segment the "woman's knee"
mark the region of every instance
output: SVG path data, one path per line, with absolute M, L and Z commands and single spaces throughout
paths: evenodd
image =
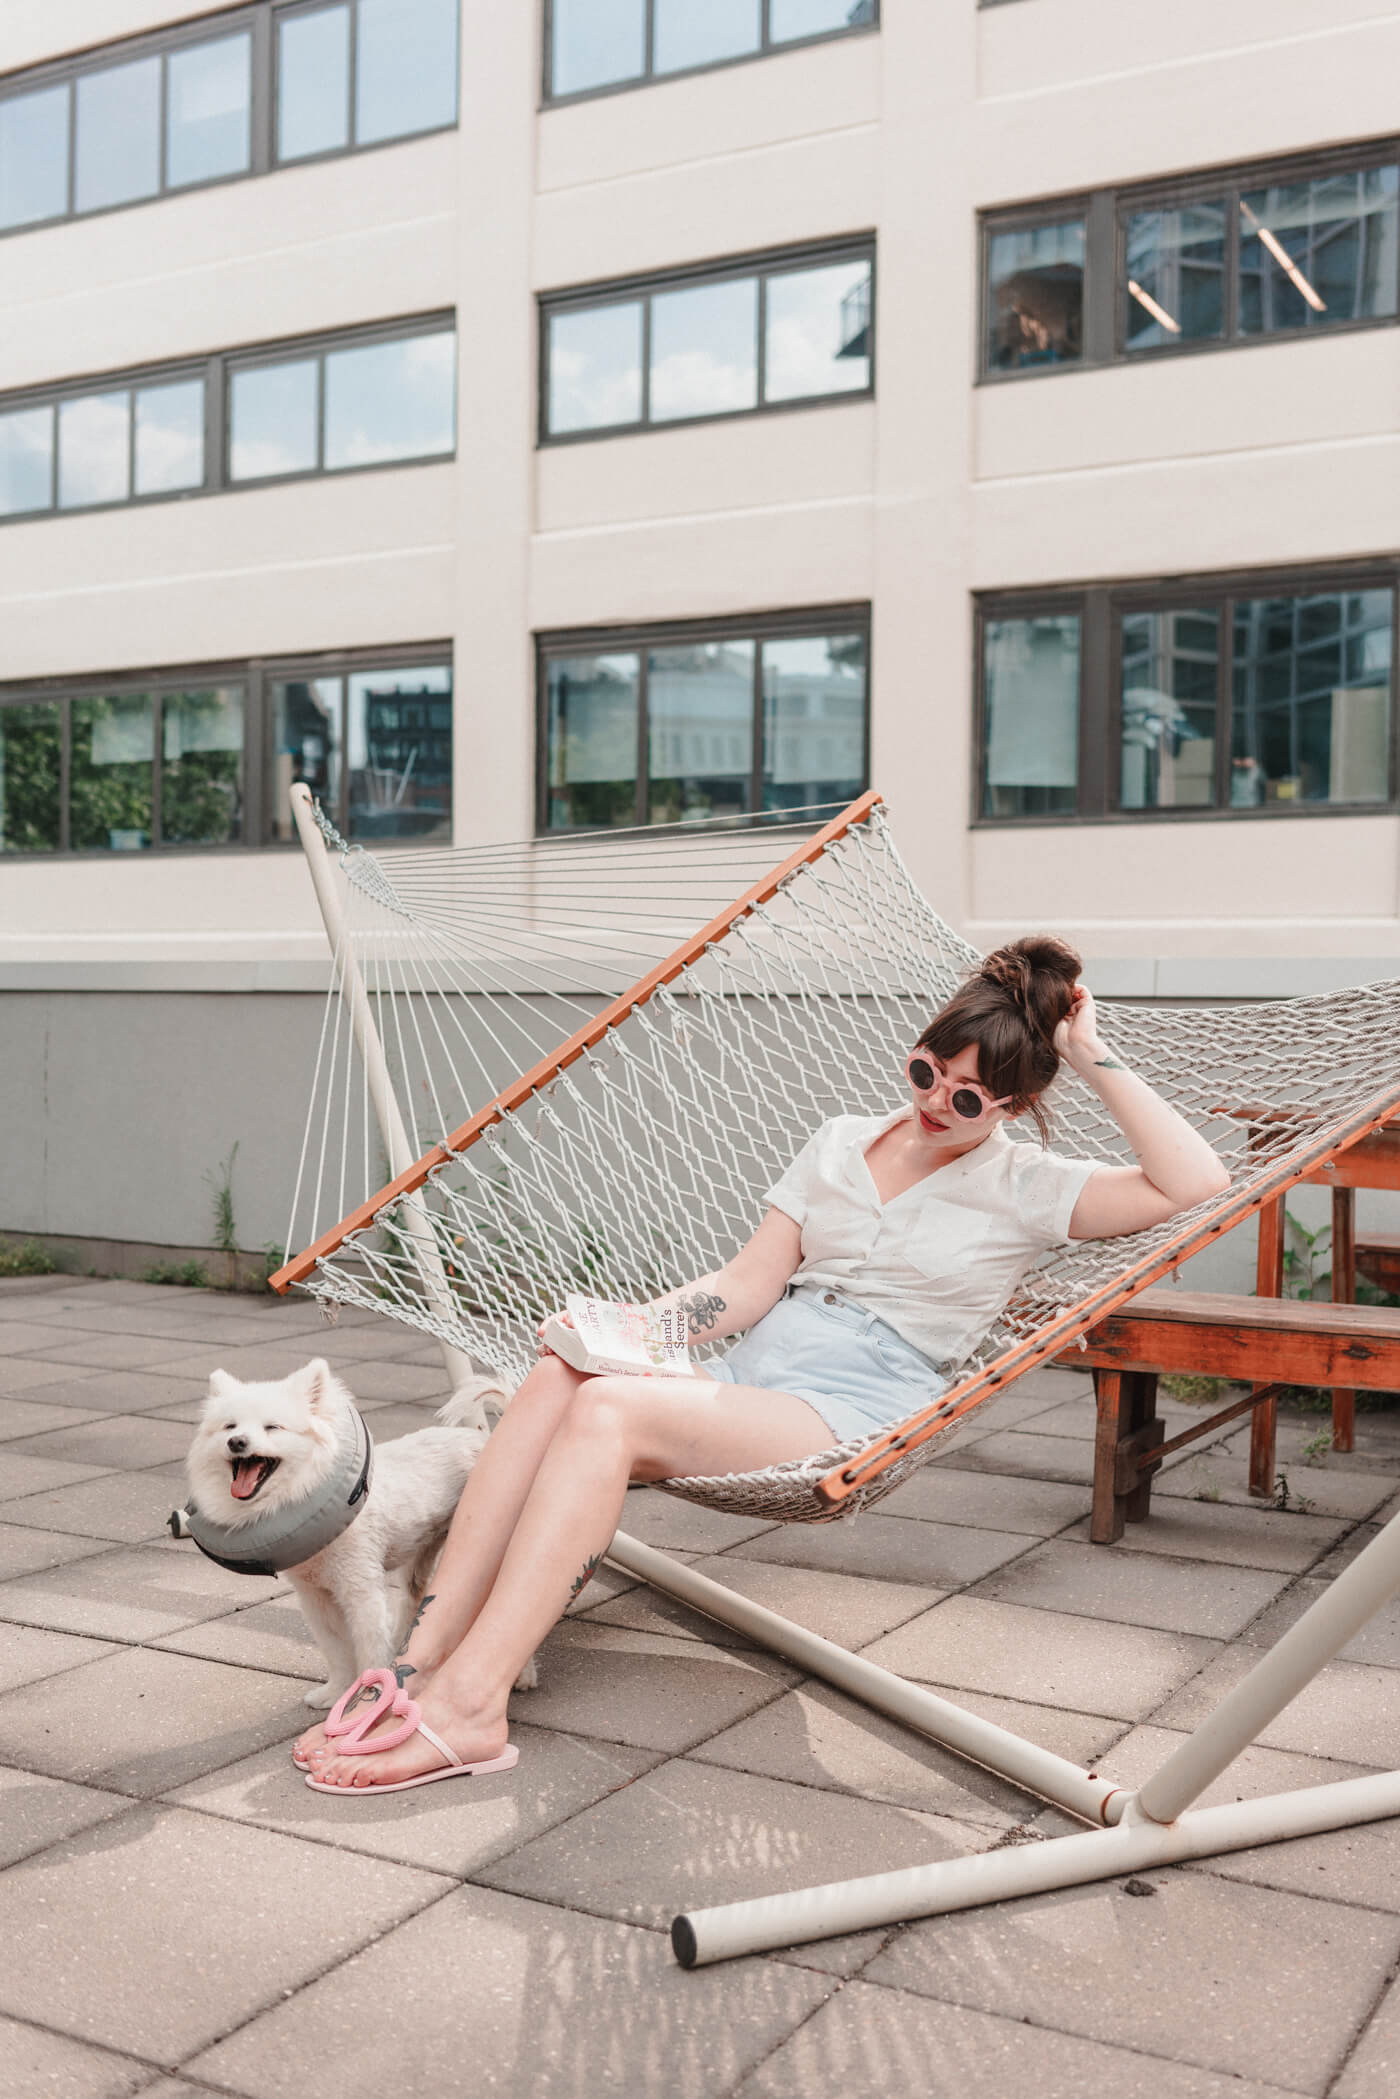
M 560 1433 L 596 1443 L 604 1439 L 625 1443 L 629 1441 L 631 1412 L 625 1379 L 595 1376 L 584 1379 L 574 1394 L 560 1425 Z

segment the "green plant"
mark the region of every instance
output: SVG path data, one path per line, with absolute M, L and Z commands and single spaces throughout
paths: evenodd
M 1273 1499 L 1273 1507 L 1280 1512 L 1309 1513 L 1315 1505 L 1309 1497 L 1294 1494 L 1291 1489 L 1287 1474 L 1281 1470 L 1277 1473 Z
M 1330 1424 L 1317 1430 L 1302 1444 L 1300 1453 L 1303 1463 L 1314 1464 L 1332 1448 L 1332 1430 Z
M 1283 1266 L 1283 1296 L 1301 1300 L 1312 1300 L 1322 1283 L 1331 1281 L 1331 1226 L 1327 1223 L 1311 1233 L 1291 1211 L 1285 1210 L 1285 1246 Z M 1327 1259 L 1326 1267 L 1318 1265 Z
M 58 1272 L 58 1262 L 38 1241 L 30 1239 L 13 1245 L 0 1244 L 0 1277 L 35 1276 Z
M 235 1289 L 237 1281 L 237 1238 L 232 1192 L 232 1176 L 239 1145 L 236 1140 L 226 1159 L 220 1163 L 216 1174 L 206 1170 L 203 1177 L 213 1194 L 212 1234 L 214 1246 L 226 1256 L 226 1288 Z
M 210 1286 L 209 1276 L 203 1263 L 192 1259 L 183 1263 L 158 1263 L 143 1272 L 139 1279 L 149 1284 L 205 1288 Z
M 1221 1400 L 1229 1386 L 1229 1380 L 1204 1374 L 1188 1373 L 1167 1373 L 1159 1378 L 1160 1388 L 1173 1399 L 1188 1405 L 1207 1405 Z
M 253 1291 L 268 1291 L 271 1278 L 286 1262 L 286 1249 L 281 1243 L 269 1241 L 265 1243 L 262 1252 L 262 1274 L 247 1286 Z

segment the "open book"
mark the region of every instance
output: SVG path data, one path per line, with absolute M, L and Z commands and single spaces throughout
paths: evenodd
M 541 1336 L 544 1343 L 574 1368 L 589 1374 L 641 1374 L 676 1377 L 696 1375 L 689 1359 L 685 1315 L 678 1307 L 655 1308 L 607 1301 L 571 1293 L 564 1301 L 570 1324 L 557 1314 L 544 1321 Z

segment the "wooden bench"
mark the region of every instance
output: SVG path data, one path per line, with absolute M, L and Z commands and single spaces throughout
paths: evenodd
M 1164 1458 L 1245 1413 L 1273 1412 L 1280 1388 L 1299 1385 L 1400 1391 L 1400 1309 L 1297 1301 L 1156 1288 L 1145 1291 L 1087 1333 L 1084 1351 L 1069 1351 L 1062 1361 L 1094 1370 L 1097 1416 L 1091 1531 L 1093 1542 L 1110 1543 L 1121 1536 L 1125 1522 L 1145 1520 L 1149 1512 L 1152 1479 Z M 1256 1389 L 1169 1439 L 1156 1410 L 1158 1375 L 1179 1370 L 1251 1383 Z

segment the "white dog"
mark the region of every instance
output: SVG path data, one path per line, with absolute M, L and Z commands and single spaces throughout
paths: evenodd
M 401 1653 L 467 1478 L 486 1440 L 486 1431 L 461 1425 L 480 1396 L 500 1389 L 485 1378 L 455 1394 L 439 1411 L 440 1427 L 429 1427 L 375 1446 L 368 1498 L 352 1522 L 306 1560 L 284 1568 L 327 1667 L 327 1682 L 305 1695 L 309 1707 L 328 1708 L 365 1669 L 387 1666 Z M 355 1432 L 353 1397 L 321 1358 L 280 1381 L 246 1383 L 216 1369 L 187 1463 L 193 1509 L 221 1530 L 256 1537 L 247 1527 L 277 1516 L 284 1531 L 300 1504 L 313 1511 L 343 1463 L 347 1436 Z M 533 1688 L 537 1675 L 533 1658 L 521 1673 L 518 1688 Z

